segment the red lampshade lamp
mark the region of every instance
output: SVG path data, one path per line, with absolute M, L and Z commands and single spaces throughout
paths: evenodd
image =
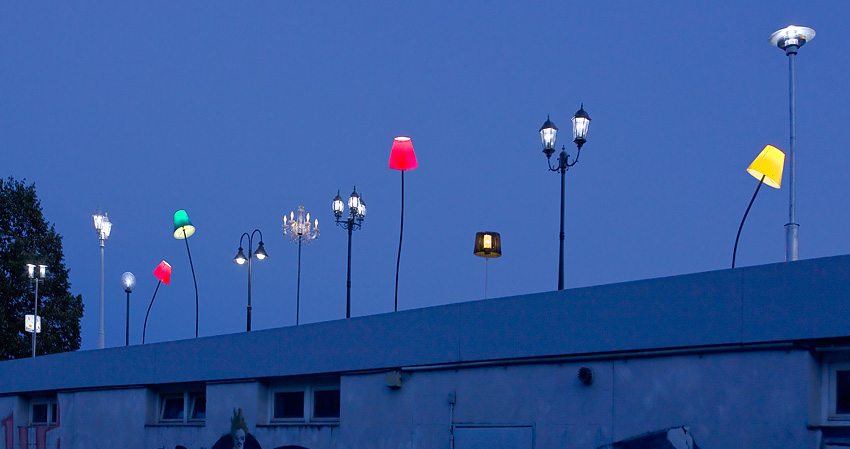
M 159 280 L 148 309 L 146 315 L 143 328 L 143 335 L 142 344 L 145 344 L 146 326 L 151 308 L 154 301 L 160 285 L 164 282 L 167 285 L 169 285 L 171 276 L 172 266 L 165 261 L 163 259 L 153 272 L 154 276 Z
M 395 303 L 394 310 L 398 311 L 398 284 L 400 260 L 402 244 L 403 234 L 404 188 L 404 171 L 411 170 L 418 168 L 418 164 L 410 137 L 400 136 L 394 138 L 389 161 L 389 168 L 401 171 L 401 219 L 400 234 L 395 286 Z

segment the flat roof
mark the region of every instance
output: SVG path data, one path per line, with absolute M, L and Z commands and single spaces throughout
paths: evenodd
M 850 335 L 846 317 L 850 315 L 850 255 L 839 256 L 717 271 L 461 303 L 289 327 L 168 342 L 64 353 L 0 362 L 0 394 L 190 382 L 203 382 L 333 373 L 498 360 L 669 349 L 719 345 L 752 344 L 843 337 Z

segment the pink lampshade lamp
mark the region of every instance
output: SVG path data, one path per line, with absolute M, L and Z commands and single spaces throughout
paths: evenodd
M 395 290 L 395 303 L 394 310 L 398 311 L 398 284 L 400 260 L 402 244 L 403 232 L 404 190 L 404 171 L 411 170 L 418 168 L 418 164 L 410 137 L 399 136 L 394 138 L 389 161 L 389 168 L 401 171 L 401 220 L 399 246 L 396 275 Z

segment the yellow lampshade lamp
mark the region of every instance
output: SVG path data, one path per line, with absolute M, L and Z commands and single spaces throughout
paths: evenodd
M 776 189 L 780 189 L 785 157 L 784 152 L 771 145 L 767 145 L 750 165 L 747 169 L 747 172 L 760 181 L 751 200 L 746 210 L 738 230 L 733 251 L 732 264 L 732 268 L 735 268 L 737 248 L 742 228 L 756 196 L 762 184 L 766 184 Z
M 764 176 L 764 183 L 776 189 L 780 189 L 784 165 L 785 155 L 781 150 L 771 145 L 767 145 L 750 165 L 747 170 L 754 178 L 761 180 Z

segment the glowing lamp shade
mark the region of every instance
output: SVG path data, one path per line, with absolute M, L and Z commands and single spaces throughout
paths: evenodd
M 388 166 L 392 169 L 399 170 L 411 170 L 417 168 L 418 166 L 411 139 L 410 137 L 394 137 Z
M 492 258 L 500 257 L 502 255 L 501 251 L 500 234 L 496 232 L 477 232 L 475 238 L 474 255 L 479 257 Z
M 195 231 L 195 228 L 186 211 L 184 210 L 178 210 L 174 216 L 174 238 L 179 239 L 184 239 L 193 235 Z
M 771 145 L 767 145 L 750 165 L 747 170 L 751 175 L 760 180 L 764 177 L 764 183 L 776 189 L 780 189 L 784 165 L 785 155 L 781 150 Z
M 160 281 L 166 283 L 164 284 L 169 285 L 171 276 L 172 266 L 165 261 L 163 259 L 153 272 L 154 276 Z

